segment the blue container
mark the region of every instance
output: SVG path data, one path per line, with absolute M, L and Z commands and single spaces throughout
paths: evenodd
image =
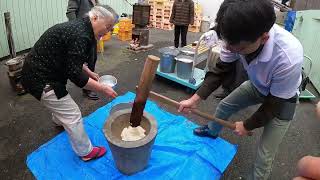
M 179 54 L 179 51 L 175 49 L 166 47 L 159 50 L 160 54 L 161 54 L 160 59 L 160 71 L 166 73 L 174 73 L 175 69 L 176 63 L 175 57 Z

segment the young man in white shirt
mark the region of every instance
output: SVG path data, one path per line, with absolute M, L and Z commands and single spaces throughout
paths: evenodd
M 235 133 L 240 136 L 246 135 L 251 131 L 256 128 L 264 127 L 263 133 L 259 142 L 255 163 L 247 179 L 268 179 L 272 169 L 272 164 L 278 148 L 287 130 L 294 115 L 298 92 L 302 77 L 301 76 L 303 60 L 303 49 L 299 41 L 290 33 L 275 24 L 275 14 L 273 4 L 268 0 L 225 0 L 222 4 L 217 15 L 215 29 L 219 38 L 223 40 L 224 44 L 218 61 L 215 68 L 207 73 L 203 84 L 191 98 L 180 102 L 179 111 L 188 111 L 196 106 L 201 99 L 205 100 L 214 90 L 218 88 L 235 61 L 241 61 L 248 74 L 249 80 L 245 82 L 220 102 L 216 109 L 215 116 L 218 118 L 227 120 L 233 114 L 240 110 L 256 104 L 261 104 L 258 110 L 250 117 L 244 121 L 236 121 L 236 126 Z M 206 126 L 199 127 L 194 130 L 195 135 L 214 138 L 218 136 L 222 127 L 215 123 L 211 122 Z

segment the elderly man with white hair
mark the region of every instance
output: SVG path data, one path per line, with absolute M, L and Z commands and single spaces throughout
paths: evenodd
M 97 83 L 98 75 L 90 70 L 83 64 L 89 61 L 90 53 L 96 44 L 96 40 L 110 31 L 113 26 L 115 21 L 112 13 L 104 8 L 99 6 L 92 8 L 87 17 L 80 19 L 55 25 L 46 31 L 35 44 L 26 58 L 23 68 L 22 75 L 22 83 L 25 89 L 33 96 L 37 99 L 52 113 L 54 122 L 64 127 L 68 134 L 73 149 L 78 156 L 84 161 L 95 159 L 103 156 L 106 152 L 106 147 L 93 146 L 83 127 L 82 116 L 79 108 L 67 91 L 66 86 L 68 79 L 79 87 L 88 89 L 114 98 L 118 95 L 111 87 Z

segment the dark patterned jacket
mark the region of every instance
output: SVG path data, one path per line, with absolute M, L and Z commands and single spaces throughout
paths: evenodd
M 194 23 L 194 2 L 191 0 L 175 0 L 172 9 L 172 14 L 171 12 L 170 22 L 176 25 L 180 25 L 187 26 Z
M 96 42 L 92 26 L 89 17 L 83 19 L 79 19 L 55 25 L 46 31 L 35 44 L 26 58 L 22 70 L 22 77 L 21 82 L 24 88 L 32 95 L 40 101 L 43 90 L 46 85 L 50 85 L 53 89 L 58 99 L 63 97 L 68 94 L 66 88 L 67 80 L 70 80 L 79 87 L 84 87 L 87 83 L 89 79 L 88 75 L 82 71 L 82 67 L 85 62 L 89 63 L 91 59 L 92 49 L 96 46 Z

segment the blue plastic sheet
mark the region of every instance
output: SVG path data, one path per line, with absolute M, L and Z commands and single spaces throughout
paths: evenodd
M 193 179 L 197 180 L 202 179 L 219 179 L 235 155 L 238 147 L 229 143 L 221 138 L 214 139 L 197 137 L 192 134 L 192 129 L 197 126 L 193 123 L 189 121 L 184 117 L 172 114 L 160 108 L 153 101 L 148 101 L 145 110 L 153 115 L 158 123 L 158 134 L 152 152 L 149 164 L 145 170 L 131 176 L 126 176 L 120 173 L 116 168 L 110 151 L 102 158 L 88 162 L 84 162 L 73 152 L 69 142 L 67 134 L 63 132 L 51 140 L 40 147 L 28 156 L 26 161 L 27 165 L 37 179 L 48 179 L 52 180 L 71 179 L 79 180 L 80 179 L 121 179 L 162 179 Z M 118 103 L 133 102 L 135 95 L 134 93 L 129 92 L 124 95 L 117 98 L 108 104 L 102 107 L 84 119 L 85 128 L 94 145 L 102 145 L 108 148 L 107 142 L 102 131 L 102 128 L 107 118 L 112 107 Z

